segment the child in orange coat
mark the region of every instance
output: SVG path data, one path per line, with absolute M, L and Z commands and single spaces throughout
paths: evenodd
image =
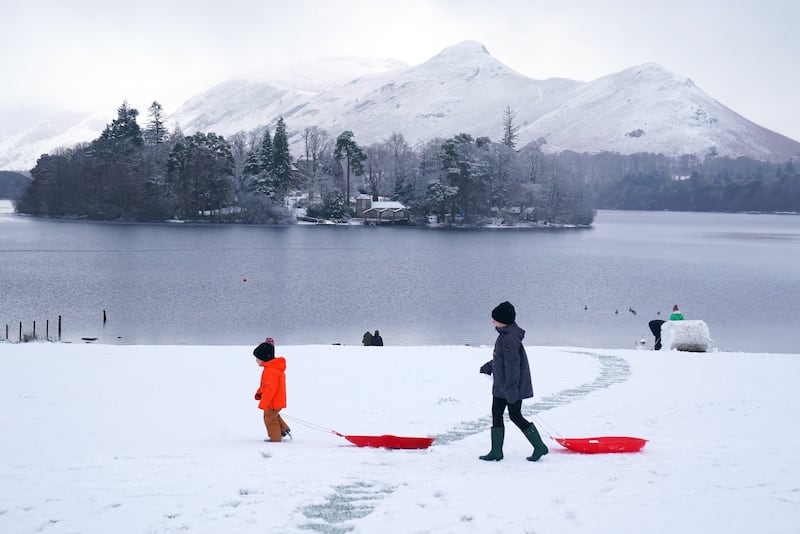
M 268 436 L 268 442 L 280 442 L 284 436 L 291 440 L 290 428 L 280 415 L 280 410 L 286 407 L 286 379 L 285 374 L 286 362 L 284 357 L 275 357 L 274 340 L 268 337 L 265 342 L 256 347 L 253 352 L 258 365 L 262 367 L 260 385 L 254 396 L 255 400 L 259 401 L 258 407 L 263 410 L 263 418 Z

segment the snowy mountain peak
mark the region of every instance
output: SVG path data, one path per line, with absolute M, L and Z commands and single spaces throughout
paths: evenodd
M 650 62 L 628 68 L 607 76 L 616 79 L 618 83 L 629 84 L 645 83 L 678 86 L 683 86 L 694 87 L 694 83 L 688 78 L 680 76 L 670 71 L 659 64 Z
M 412 144 L 463 132 L 496 140 L 502 136 L 503 111 L 509 106 L 515 113 L 518 130 L 518 147 L 536 140 L 546 151 L 613 152 L 624 154 L 647 152 L 674 155 L 694 154 L 703 157 L 709 154 L 784 162 L 800 156 L 798 142 L 754 124 L 712 98 L 692 82 L 655 63 L 643 63 L 586 83 L 557 77 L 538 81 L 519 73 L 492 56 L 481 42 L 468 40 L 447 47 L 427 61 L 413 67 L 394 60 L 355 58 L 334 58 L 299 61 L 224 82 L 188 99 L 168 120 L 190 134 L 198 131 L 229 135 L 274 125 L 279 117 L 285 118 L 291 141 L 299 147 L 303 129 L 317 126 L 335 137 L 345 130 L 353 131 L 362 145 L 380 142 L 397 132 Z M 75 120 L 69 125 L 60 125 L 57 132 L 23 132 L 0 139 L 0 169 L 30 169 L 40 154 L 98 136 L 105 122 L 98 123 L 95 131 L 87 131 L 87 120 Z
M 477 41 L 470 40 L 466 40 L 451 46 L 447 47 L 428 61 L 439 61 L 443 60 L 450 61 L 470 61 L 474 56 L 478 56 L 482 55 L 491 56 L 491 55 L 483 44 Z

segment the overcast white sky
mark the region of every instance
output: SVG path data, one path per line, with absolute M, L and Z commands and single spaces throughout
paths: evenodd
M 108 111 L 110 121 L 124 98 L 142 111 L 155 99 L 170 113 L 192 96 L 240 72 L 257 70 L 259 66 L 300 58 L 352 56 L 395 58 L 413 65 L 423 62 L 444 48 L 464 40 L 481 41 L 495 58 L 531 78 L 563 77 L 587 81 L 645 62 L 656 62 L 678 75 L 687 76 L 715 99 L 754 122 L 800 141 L 800 0 L 493 0 L 352 0 L 341 2 L 322 0 L 229 0 L 225 2 L 201 0 L 4 0 L 0 28 L 0 134 L 20 128 L 37 108 Z

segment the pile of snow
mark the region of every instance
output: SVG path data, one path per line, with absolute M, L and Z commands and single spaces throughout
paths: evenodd
M 697 352 L 706 352 L 711 344 L 712 340 L 710 334 L 707 324 L 701 320 L 682 320 L 678 321 L 666 321 L 661 327 L 662 346 L 667 349 L 674 349 L 682 351 Z
M 0 344 L 0 456 L 0 532 L 96 533 L 119 532 L 353 533 L 530 532 L 545 534 L 616 532 L 681 533 L 795 533 L 800 512 L 800 428 L 792 423 L 800 409 L 800 398 L 795 392 L 800 360 L 796 355 L 721 353 L 528 347 L 536 397 L 524 403 L 523 413 L 537 421 L 544 436 L 578 437 L 626 435 L 650 440 L 641 453 L 580 456 L 547 439 L 552 452 L 537 463 L 525 461 L 532 448 L 517 429 L 508 423 L 503 462 L 481 462 L 477 457 L 489 451 L 491 383 L 477 368 L 490 357 L 490 347 L 419 347 L 277 346 L 287 360 L 288 407 L 283 413 L 292 427 L 293 441 L 264 444 L 265 430 L 253 397 L 260 375 L 249 346 L 234 347 L 35 344 Z M 388 434 L 436 437 L 431 449 L 410 451 L 358 448 L 330 431 L 346 434 Z

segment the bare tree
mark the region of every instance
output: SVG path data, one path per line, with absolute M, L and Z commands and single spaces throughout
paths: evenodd
M 374 197 L 379 195 L 384 189 L 385 178 L 392 163 L 390 148 L 386 143 L 375 143 L 366 148 L 367 159 L 365 163 L 365 175 L 370 194 Z
M 244 168 L 247 158 L 250 153 L 248 139 L 248 134 L 242 131 L 239 131 L 228 138 L 229 143 L 234 162 L 233 175 L 235 186 L 235 191 L 238 196 L 244 189 Z

